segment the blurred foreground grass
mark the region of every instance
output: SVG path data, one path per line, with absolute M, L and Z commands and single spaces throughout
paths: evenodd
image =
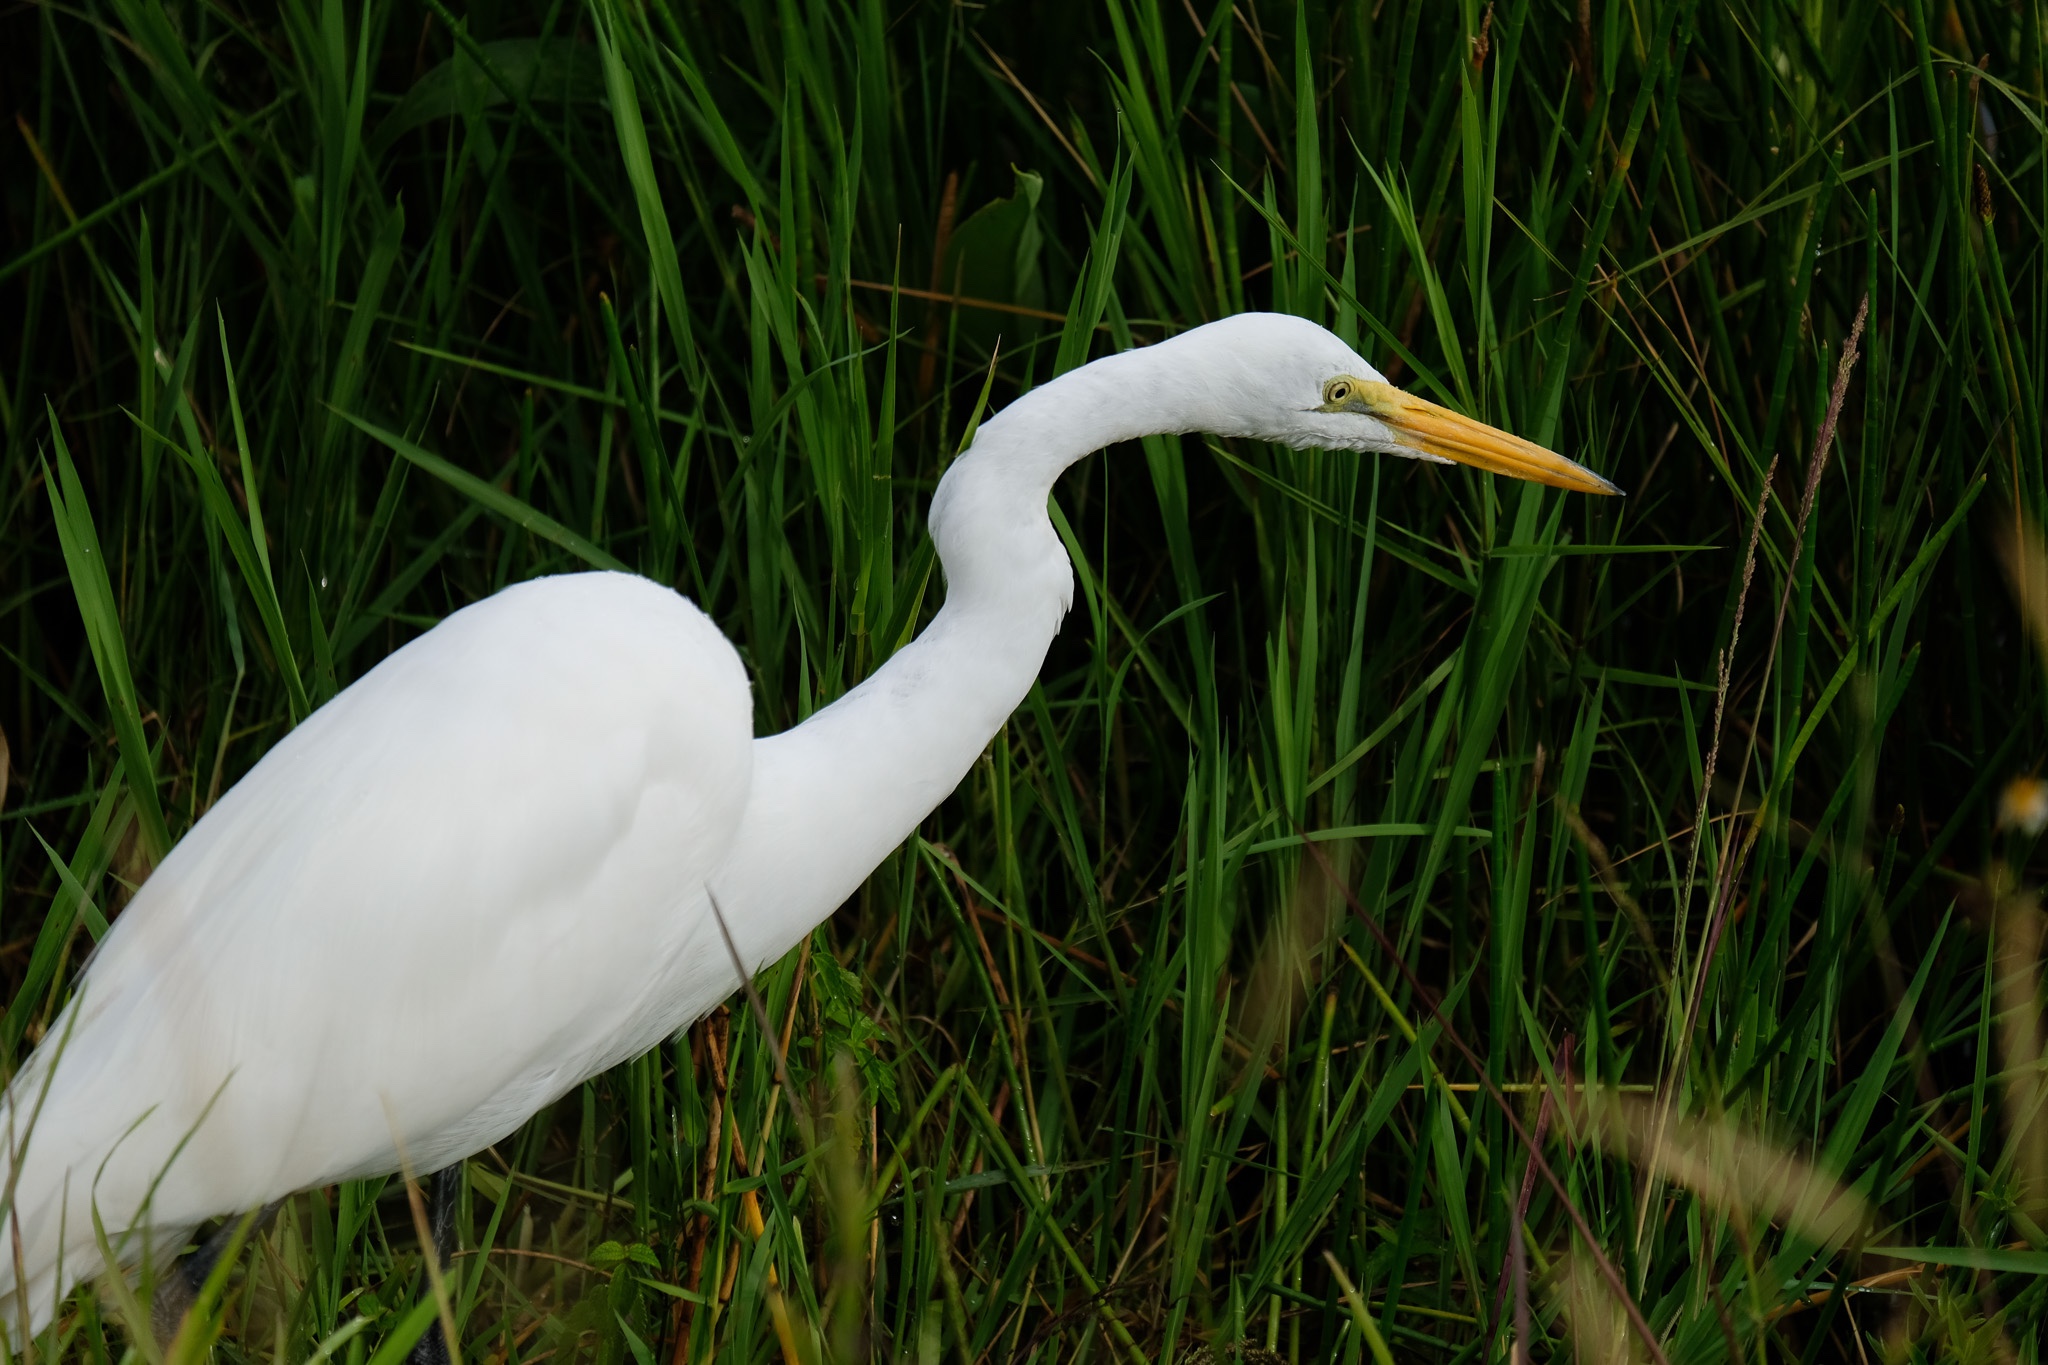
M 752 667 L 764 733 L 840 694 L 913 633 L 940 598 L 923 503 L 976 410 L 1090 357 L 1245 307 L 1291 310 L 1334 326 L 1398 381 L 1572 454 L 1631 493 L 1596 501 L 1443 469 L 1194 439 L 1151 440 L 1078 466 L 1056 499 L 1081 593 L 1038 689 L 961 790 L 834 920 L 761 983 L 808 1103 L 782 1101 L 760 1031 L 735 1012 L 588 1086 L 470 1165 L 454 1291 L 468 1360 L 766 1361 L 1311 1360 L 1650 1360 L 2039 1360 L 2048 1320 L 2048 1150 L 2031 789 L 2043 755 L 2044 672 L 2023 623 L 2045 617 L 2044 323 L 2043 8 L 2038 0 L 1383 0 L 1379 3 L 477 5 L 81 0 L 0 15 L 0 63 L 17 123 L 0 141 L 0 983 L 0 1064 L 37 1039 L 95 937 L 172 841 L 292 723 L 443 614 L 521 578 L 616 560 L 691 594 L 723 624 Z M 419 1255 L 396 1181 L 309 1193 L 260 1238 L 219 1322 L 224 1357 L 393 1361 L 424 1323 Z M 88 1292 L 37 1358 L 118 1361 L 139 1344 Z

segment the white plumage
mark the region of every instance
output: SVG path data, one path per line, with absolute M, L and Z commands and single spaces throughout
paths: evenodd
M 1045 513 L 1052 482 L 1071 462 L 1114 440 L 1191 430 L 1470 463 L 1598 492 L 1613 488 L 1574 464 L 1412 399 L 1356 401 L 1338 380 L 1384 390 L 1382 378 L 1331 333 L 1299 319 L 1254 313 L 1098 362 L 1032 392 L 989 421 L 937 489 L 931 515 L 949 596 L 929 628 L 845 697 L 790 732 L 754 740 L 748 682 L 737 654 L 695 605 L 629 574 L 587 574 L 535 580 L 462 610 L 387 659 L 278 743 L 179 843 L 113 924 L 56 1024 L 9 1088 L 0 1128 L 19 1163 L 0 1160 L 21 1232 L 21 1265 L 0 1254 L 0 1321 L 41 1330 L 70 1286 L 103 1269 L 91 1224 L 94 1202 L 125 1265 L 176 1250 L 196 1225 L 311 1187 L 397 1169 L 431 1170 L 492 1144 L 576 1084 L 655 1045 L 724 999 L 738 983 L 706 898 L 715 889 L 748 969 L 776 959 L 831 912 L 955 786 L 1031 685 L 1072 595 L 1071 568 Z
M 748 684 L 735 653 L 704 615 L 678 595 L 633 576 L 596 574 L 536 580 L 466 609 L 389 658 L 278 743 L 171 852 L 119 918 L 86 970 L 77 1005 L 14 1084 L 25 1110 L 49 1077 L 15 1198 L 29 1265 L 46 1266 L 62 1218 L 65 1260 L 76 1274 L 98 1265 L 86 1196 L 93 1186 L 111 1234 L 128 1227 L 179 1140 L 191 1134 L 151 1208 L 158 1243 L 178 1243 L 201 1220 L 310 1186 L 396 1168 L 398 1134 L 415 1169 L 430 1170 L 494 1141 L 580 1079 L 653 1046 L 677 1026 L 677 1002 L 728 989 L 731 967 L 692 949 L 706 922 L 704 884 L 739 822 L 750 780 L 752 723 Z

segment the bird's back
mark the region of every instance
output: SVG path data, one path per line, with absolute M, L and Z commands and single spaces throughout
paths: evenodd
M 645 1049 L 726 993 L 733 973 L 703 942 L 702 888 L 729 845 L 749 788 L 752 721 L 746 675 L 730 645 L 695 607 L 669 590 L 623 574 L 538 579 L 464 610 L 395 654 L 288 735 L 178 844 L 117 920 L 83 975 L 74 1000 L 9 1091 L 16 1144 L 38 1102 L 16 1188 L 33 1322 L 44 1322 L 64 1287 L 98 1270 L 89 1198 L 115 1236 L 146 1218 L 160 1241 L 179 1241 L 192 1224 L 317 1184 L 395 1169 L 403 1157 L 422 1172 L 482 1148 L 588 1075 Z M 12 1264 L 0 1269 L 0 1295 L 14 1288 Z

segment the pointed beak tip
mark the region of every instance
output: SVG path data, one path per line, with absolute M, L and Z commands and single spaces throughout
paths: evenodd
M 1594 495 L 1627 496 L 1620 487 L 1603 476 L 1555 452 L 1391 386 L 1380 385 L 1371 390 L 1375 417 L 1395 431 L 1397 441 L 1429 457 L 1447 460 L 1505 476 Z
M 1628 497 L 1627 492 L 1613 481 L 1583 465 L 1546 451 L 1553 462 L 1539 467 L 1493 468 L 1489 472 L 1539 483 L 1565 491 L 1592 496 Z

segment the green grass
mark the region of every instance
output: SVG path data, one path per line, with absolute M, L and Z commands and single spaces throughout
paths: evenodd
M 619 562 L 689 593 L 723 625 L 752 669 L 763 733 L 792 724 L 869 673 L 941 599 L 923 505 L 979 410 L 1086 359 L 1245 307 L 1291 310 L 1332 325 L 1398 381 L 1590 463 L 1631 495 L 1588 500 L 1454 470 L 1193 438 L 1148 440 L 1079 465 L 1055 499 L 1081 589 L 1040 684 L 954 798 L 761 988 L 805 1100 L 776 1094 L 772 1053 L 742 1005 L 570 1096 L 471 1166 L 450 1290 L 469 1360 L 774 1361 L 780 1312 L 804 1361 L 1167 1361 L 1245 1341 L 1292 1361 L 1506 1361 L 1519 1297 L 1495 1298 L 1520 1225 L 1535 1358 L 1640 1359 L 1575 1214 L 1671 1361 L 2039 1360 L 2048 1325 L 2048 1129 L 2039 1121 L 2033 841 L 1995 828 L 1999 789 L 2043 760 L 2043 678 L 1993 552 L 2000 526 L 2047 515 L 2042 10 L 2039 0 L 1386 0 L 1382 3 L 837 4 L 234 5 L 82 0 L 0 18 L 18 127 L 5 135 L 0 291 L 0 721 L 11 763 L 0 820 L 0 1065 L 26 1055 L 92 944 L 157 858 L 291 724 L 445 613 L 528 576 Z M 309 1192 L 260 1235 L 222 1298 L 220 1356 L 392 1362 L 434 1311 L 397 1181 Z M 112 1362 L 140 1349 L 111 1297 L 83 1293 L 36 1358 Z M 1808 475 L 1852 317 L 1870 311 L 1835 441 Z M 1557 1176 L 1522 1199 L 1527 1151 L 1485 1083 L 1497 1084 Z M 1837 1184 L 1870 1209 L 1849 1231 L 1815 1214 Z M 1704 1170 L 1648 1156 L 1659 1127 Z M 1538 1089 L 1569 1082 L 1567 1110 L 1539 1117 Z

